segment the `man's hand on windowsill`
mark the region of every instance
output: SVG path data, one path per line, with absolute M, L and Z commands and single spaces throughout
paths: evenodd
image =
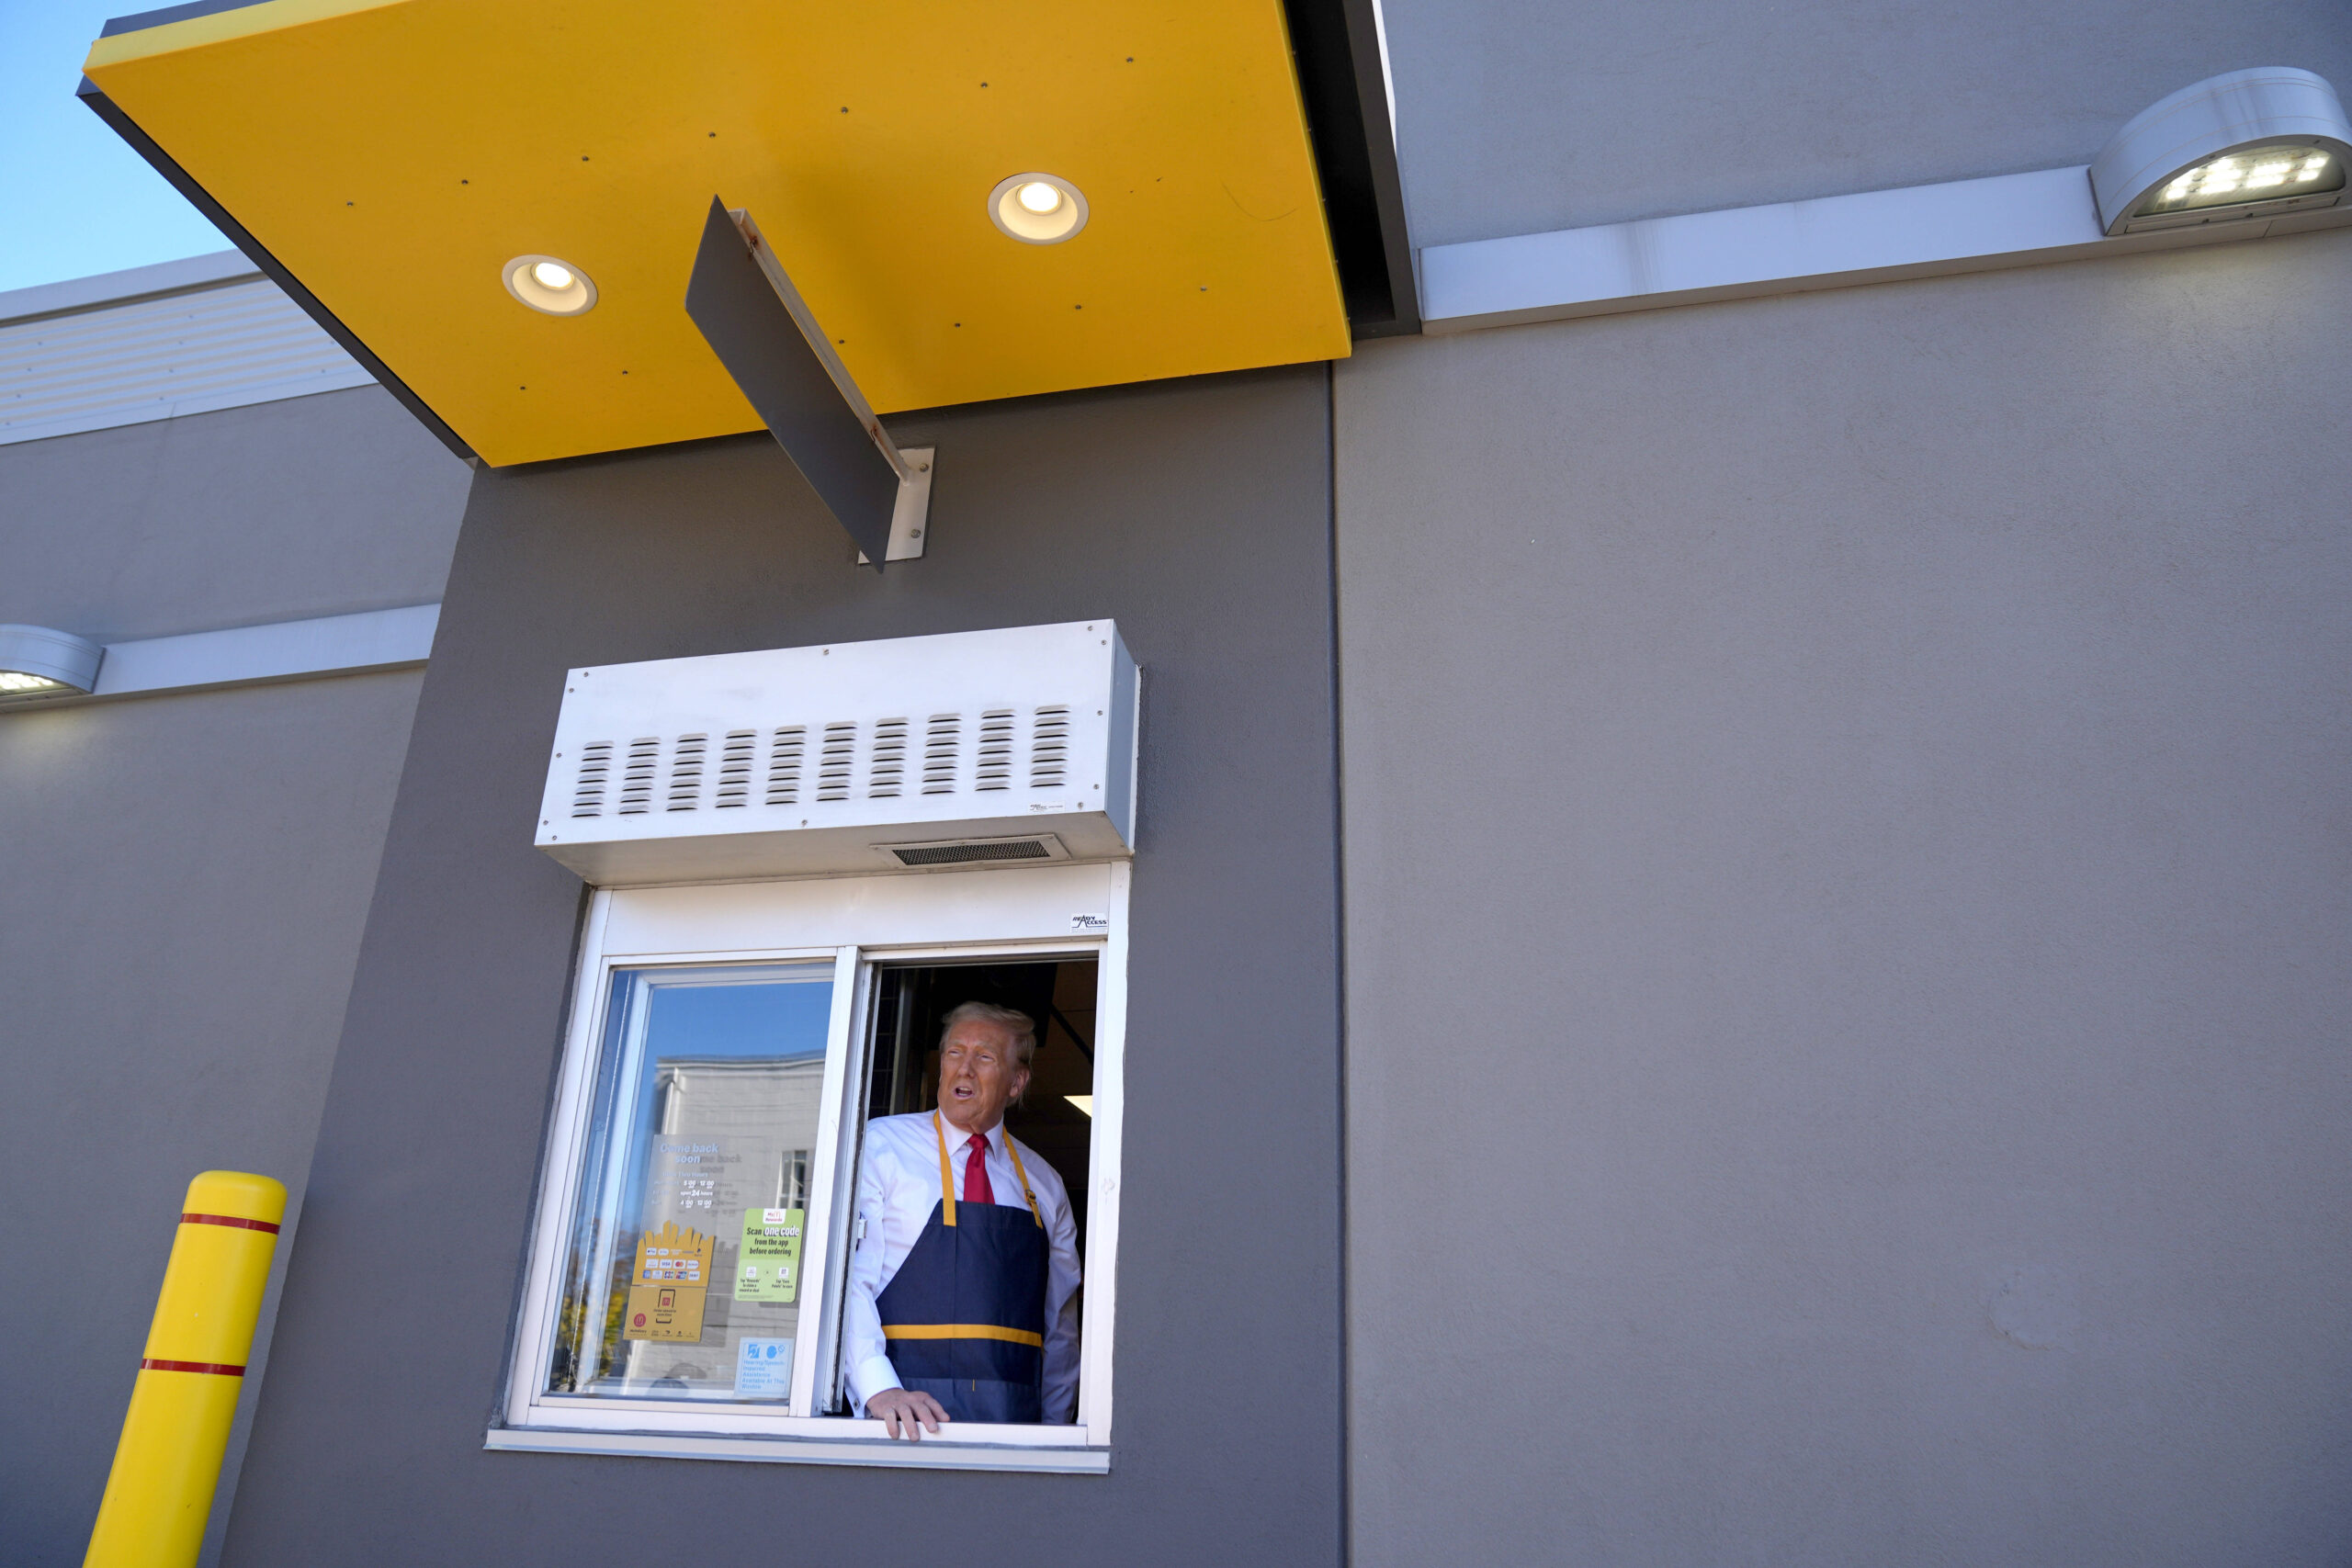
M 866 1402 L 867 1417 L 883 1420 L 888 1436 L 919 1442 L 923 1428 L 937 1434 L 942 1425 L 951 1419 L 941 1404 L 927 1393 L 897 1387 L 876 1393 Z

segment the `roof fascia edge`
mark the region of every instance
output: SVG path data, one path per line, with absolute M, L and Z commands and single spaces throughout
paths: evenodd
M 1354 338 L 1418 334 L 1421 326 L 1374 0 L 1283 0 L 1325 209 Z
M 0 326 L 109 309 L 150 300 L 223 288 L 258 281 L 259 272 L 243 253 L 230 250 L 0 292 Z
M 1422 320 L 1402 187 L 1384 34 L 1379 15 L 1379 0 L 1344 0 L 1372 174 L 1385 267 L 1396 309 L 1390 323 L 1369 325 L 1359 336 L 1371 337 L 1416 334 L 1421 331 Z
M 218 202 L 85 74 L 77 89 L 77 96 L 212 223 L 265 275 L 457 457 L 470 463 L 478 455 L 416 394 Z
M 119 36 L 232 10 L 247 8 L 266 2 L 263 0 L 185 0 L 183 3 L 107 19 L 101 29 L 100 38 Z

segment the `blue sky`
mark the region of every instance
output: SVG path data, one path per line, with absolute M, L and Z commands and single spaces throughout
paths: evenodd
M 165 0 L 0 0 L 0 291 L 228 249 L 230 243 L 74 96 L 82 61 L 107 17 L 153 8 Z

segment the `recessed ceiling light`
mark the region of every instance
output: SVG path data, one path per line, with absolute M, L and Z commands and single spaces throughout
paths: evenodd
M 989 195 L 988 209 L 992 223 L 1010 238 L 1029 244 L 1054 244 L 1072 238 L 1084 228 L 1089 215 L 1085 198 L 1073 184 L 1056 175 L 1035 172 L 1014 175 L 998 183 Z
M 501 273 L 507 290 L 517 301 L 537 311 L 560 316 L 578 315 L 594 307 L 598 295 L 593 281 L 568 263 L 549 255 L 526 254 L 508 261 Z

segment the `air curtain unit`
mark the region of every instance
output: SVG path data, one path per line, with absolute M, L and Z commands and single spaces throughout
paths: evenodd
M 637 885 L 809 874 L 979 868 L 1126 857 L 1134 841 L 1138 674 L 1111 620 L 608 665 L 569 672 L 536 837 L 539 847 L 594 884 Z

